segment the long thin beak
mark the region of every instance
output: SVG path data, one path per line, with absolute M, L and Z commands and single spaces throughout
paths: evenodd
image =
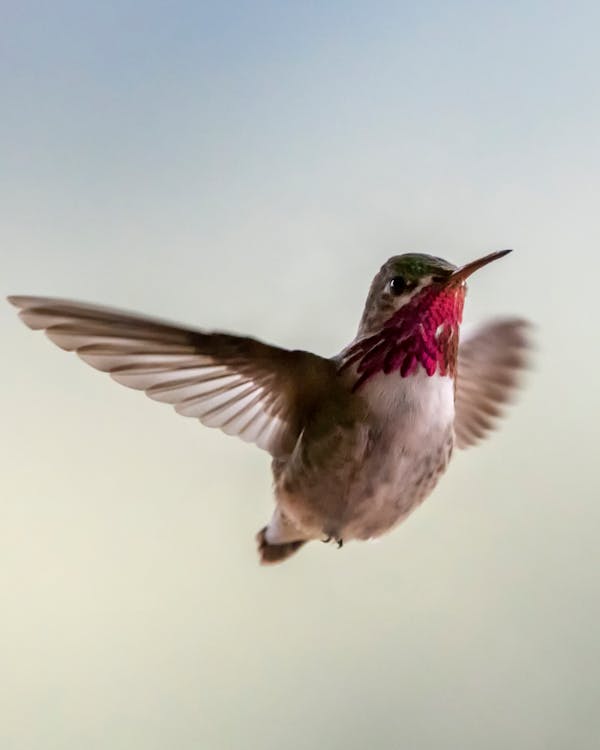
M 454 282 L 458 281 L 461 282 L 463 281 L 474 272 L 486 265 L 512 252 L 512 249 L 505 249 L 491 253 L 481 258 L 466 264 L 462 266 L 452 273 L 448 280 Z

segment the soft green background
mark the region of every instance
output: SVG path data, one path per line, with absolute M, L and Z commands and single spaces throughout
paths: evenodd
M 0 305 L 2 348 L 0 487 L 0 747 L 4 750 L 366 748 L 541 750 L 596 749 L 599 735 L 599 382 L 600 10 L 596 2 L 369 2 L 75 2 L 0 2 L 0 292 L 53 294 L 112 304 L 203 326 L 248 332 L 271 341 L 333 354 L 352 337 L 371 277 L 388 254 L 426 250 L 460 263 L 493 249 L 515 247 L 514 254 L 473 278 L 466 313 L 471 322 L 502 313 L 526 315 L 538 324 L 537 364 L 518 406 L 492 441 L 458 456 L 434 495 L 400 530 L 376 544 L 312 545 L 282 568 L 259 568 L 252 536 L 271 514 L 268 456 L 122 388 L 24 328 L 7 305 Z

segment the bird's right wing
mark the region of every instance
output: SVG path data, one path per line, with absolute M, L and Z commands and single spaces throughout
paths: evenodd
M 527 365 L 530 346 L 529 323 L 520 319 L 506 319 L 485 324 L 460 341 L 458 355 L 457 378 L 455 405 L 455 431 L 458 448 L 469 447 L 485 437 L 494 426 L 497 418 L 502 414 L 502 407 L 511 399 L 519 382 L 523 368 Z
M 150 398 L 172 404 L 179 414 L 197 418 L 204 424 L 254 443 L 278 458 L 290 454 L 302 429 L 302 416 L 310 412 L 335 376 L 335 367 L 332 362 L 307 352 L 286 350 L 249 338 L 220 333 L 208 333 L 113 309 L 53 298 L 25 296 L 12 296 L 8 300 L 20 310 L 20 318 L 32 329 L 43 329 L 49 338 L 62 349 L 75 352 L 90 365 L 109 374 L 118 382 L 135 389 L 144 390 Z

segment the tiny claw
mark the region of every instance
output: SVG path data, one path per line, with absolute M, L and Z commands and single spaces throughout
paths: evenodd
M 337 548 L 340 549 L 343 547 L 343 539 L 341 538 L 337 538 L 339 539 L 336 539 L 337 544 Z
M 327 537 L 321 540 L 324 543 L 329 543 L 332 539 L 334 537 L 330 536 L 327 536 Z

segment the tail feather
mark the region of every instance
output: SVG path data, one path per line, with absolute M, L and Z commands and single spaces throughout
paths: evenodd
M 304 545 L 306 540 L 300 540 L 287 542 L 279 544 L 272 544 L 267 541 L 266 536 L 267 527 L 264 527 L 256 536 L 260 561 L 261 564 L 266 565 L 279 563 L 284 561 Z

